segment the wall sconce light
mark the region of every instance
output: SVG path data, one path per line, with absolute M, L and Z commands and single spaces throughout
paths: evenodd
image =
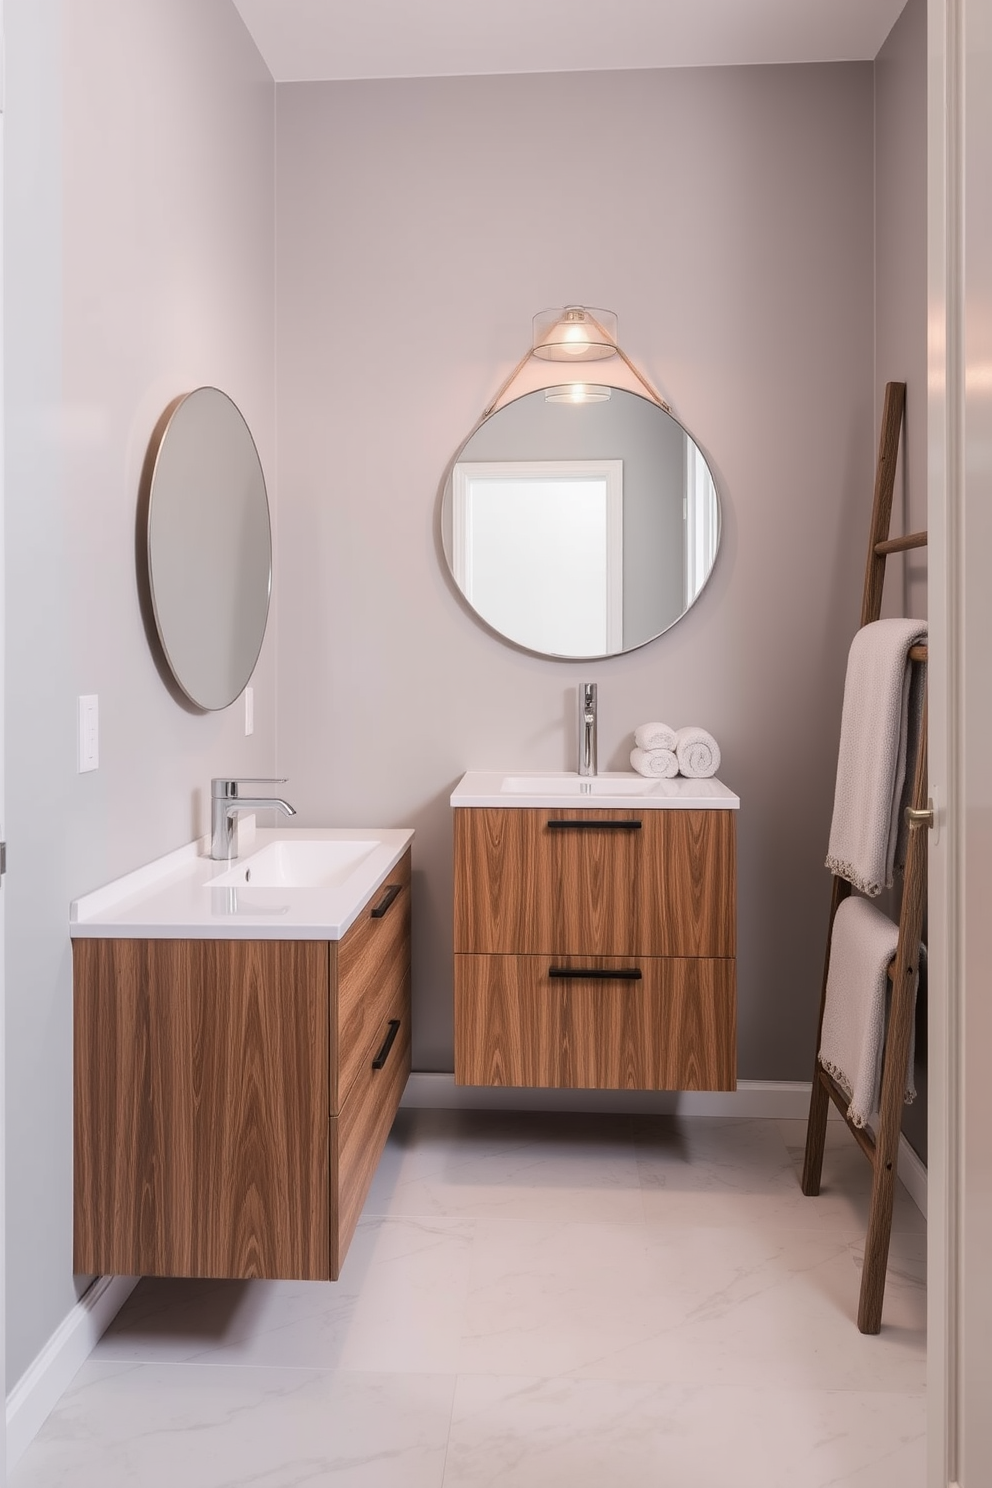
M 578 306 L 548 309 L 538 313 L 533 320 L 533 354 L 543 360 L 566 361 L 588 361 L 608 358 L 617 354 L 618 317 L 611 311 Z
M 618 341 L 618 316 L 612 311 L 579 306 L 542 310 L 533 319 L 534 332 L 531 346 L 504 382 L 481 416 L 479 424 L 492 414 L 509 388 L 532 358 L 551 361 L 577 363 L 619 356 L 650 399 L 666 412 L 671 409 L 621 348 Z M 604 384 L 577 380 L 545 388 L 545 400 L 554 403 L 590 403 L 610 400 L 610 388 Z

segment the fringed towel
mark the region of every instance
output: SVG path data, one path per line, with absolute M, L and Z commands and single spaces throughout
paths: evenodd
M 707 778 L 715 775 L 721 760 L 720 750 L 714 737 L 703 728 L 689 726 L 677 730 L 675 747 L 679 771 L 686 778 Z
M 659 750 L 674 751 L 676 746 L 676 731 L 667 724 L 660 722 L 650 722 L 638 726 L 634 733 L 635 748 L 648 751 Z
M 631 751 L 630 758 L 631 767 L 642 776 L 654 778 L 674 778 L 679 772 L 678 761 L 674 752 L 668 749 L 658 749 L 648 750 L 636 747 Z
M 851 1100 L 847 1114 L 855 1126 L 864 1127 L 878 1109 L 888 983 L 887 970 L 897 951 L 898 927 L 873 904 L 856 894 L 840 903 L 832 930 L 819 1062 Z M 916 1097 L 913 1073 L 914 1047 L 912 1035 L 904 1096 L 908 1103 Z
M 926 622 L 910 619 L 885 619 L 865 625 L 856 634 L 849 653 L 844 694 L 833 813 L 826 867 L 871 897 L 892 884 L 901 830 L 905 788 L 911 787 L 919 743 L 922 712 L 922 688 L 910 692 L 909 648 L 927 637 Z

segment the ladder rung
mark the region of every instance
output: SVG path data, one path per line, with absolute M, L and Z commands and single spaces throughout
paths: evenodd
M 911 647 L 908 653 L 910 660 L 916 662 L 927 662 L 928 658 L 928 647 L 926 643 L 920 643 Z
M 874 1138 L 868 1129 L 858 1127 L 848 1118 L 847 1111 L 850 1101 L 830 1075 L 820 1065 L 819 1077 L 832 1101 L 841 1113 L 849 1130 L 873 1166 L 875 1161 L 875 1143 Z
M 926 546 L 928 541 L 927 532 L 923 531 L 899 537 L 886 539 L 875 543 L 873 551 L 876 556 L 881 556 Z

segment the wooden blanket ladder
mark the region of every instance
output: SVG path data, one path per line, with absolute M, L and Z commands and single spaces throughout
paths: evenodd
M 927 646 L 918 644 L 909 651 L 911 666 L 923 668 L 923 718 L 920 745 L 907 815 L 910 829 L 903 880 L 896 955 L 889 967 L 890 992 L 877 1130 L 857 1128 L 846 1116 L 849 1098 L 815 1059 L 802 1181 L 803 1193 L 811 1196 L 819 1194 L 829 1105 L 831 1099 L 841 1112 L 852 1135 L 874 1168 L 858 1313 L 858 1329 L 871 1335 L 880 1332 L 904 1098 L 904 1086 L 915 1013 L 915 994 L 926 897 L 927 833 L 923 829 L 933 821 L 927 799 L 926 688 Z M 885 392 L 860 626 L 879 620 L 887 556 L 927 545 L 926 532 L 889 538 L 897 458 L 905 404 L 905 383 L 889 382 Z M 837 874 L 833 877 L 816 1046 L 819 1055 L 832 930 L 839 905 L 851 894 L 851 885 Z

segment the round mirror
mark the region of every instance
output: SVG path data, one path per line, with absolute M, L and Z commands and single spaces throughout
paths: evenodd
M 163 414 L 149 450 L 151 469 L 147 493 L 147 559 L 150 595 L 155 624 L 168 667 L 183 693 L 200 708 L 214 711 L 229 706 L 245 688 L 257 661 L 267 622 L 271 582 L 271 534 L 265 482 L 256 447 L 245 420 L 231 399 L 216 388 L 202 387 L 177 400 Z
M 636 649 L 674 625 L 694 603 L 713 569 L 719 541 L 719 505 L 714 479 L 699 448 L 678 421 L 648 398 L 622 389 L 572 384 L 528 393 L 492 413 L 467 440 L 455 459 L 442 497 L 442 544 L 455 582 L 473 609 L 498 634 L 530 651 L 557 658 L 595 659 Z

